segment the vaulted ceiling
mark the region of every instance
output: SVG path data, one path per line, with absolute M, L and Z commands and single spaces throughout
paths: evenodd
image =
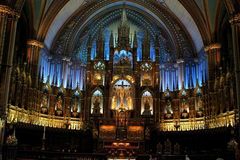
M 103 10 L 108 9 L 119 3 L 125 2 L 137 8 L 143 12 L 147 12 L 148 14 L 152 14 L 153 17 L 157 16 L 152 9 L 148 8 L 143 4 L 148 1 L 135 1 L 131 0 L 127 1 L 119 0 L 114 0 L 108 3 L 105 3 L 109 0 L 61 0 L 61 3 L 57 0 L 26 0 L 23 13 L 26 18 L 30 32 L 29 38 L 35 38 L 45 43 L 46 48 L 50 49 L 59 33 L 76 14 L 83 12 L 82 14 L 86 14 L 91 11 L 91 15 L 89 15 L 90 18 L 100 14 Z M 238 9 L 240 4 L 239 0 L 170 0 L 150 0 L 149 2 L 156 4 L 156 8 L 163 8 L 167 10 L 174 17 L 176 17 L 179 22 L 188 33 L 197 51 L 198 51 L 205 45 L 218 41 L 218 32 L 221 27 L 224 21 L 228 22 L 229 17 L 228 13 L 232 13 Z M 86 8 L 90 9 L 97 3 L 104 4 L 95 11 L 86 10 Z M 84 23 L 84 19 L 81 23 Z M 159 17 L 155 17 L 156 19 Z

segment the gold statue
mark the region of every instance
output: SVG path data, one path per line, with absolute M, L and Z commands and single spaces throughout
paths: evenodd
M 62 110 L 62 99 L 61 98 L 57 101 L 56 106 L 56 110 Z

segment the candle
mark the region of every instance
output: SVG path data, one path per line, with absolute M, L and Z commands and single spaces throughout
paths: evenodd
M 45 138 L 46 126 L 44 126 L 43 137 L 44 140 Z

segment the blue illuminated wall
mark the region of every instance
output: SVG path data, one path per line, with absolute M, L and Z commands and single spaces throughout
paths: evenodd
M 164 91 L 168 88 L 170 91 L 182 89 L 182 84 L 184 84 L 185 89 L 194 88 L 198 82 L 200 86 L 207 81 L 207 77 L 206 77 L 208 69 L 207 66 L 207 59 L 204 50 L 198 53 L 198 57 L 183 57 L 184 61 L 182 71 L 180 68 L 179 64 L 177 63 L 176 50 L 175 46 L 162 35 L 160 31 L 156 28 L 150 28 L 146 26 L 137 25 L 134 21 L 129 21 L 130 31 L 130 41 L 133 42 L 134 34 L 136 30 L 138 47 L 137 50 L 137 60 L 138 62 L 142 61 L 142 47 L 144 38 L 144 34 L 147 30 L 150 34 L 150 58 L 152 62 L 156 62 L 155 43 L 155 35 L 159 36 L 159 43 L 160 49 L 159 58 L 159 62 L 160 82 L 160 90 Z M 72 88 L 75 89 L 78 83 L 80 88 L 83 91 L 86 78 L 87 50 L 87 43 L 89 40 L 89 34 L 81 38 L 80 45 L 73 54 L 72 61 L 64 60 L 63 61 L 64 57 L 51 57 L 44 48 L 41 52 L 40 65 L 39 69 L 41 73 L 44 82 L 47 82 L 49 76 L 49 83 L 59 87 L 62 83 L 64 87 Z M 92 48 L 91 49 L 90 59 L 94 60 L 96 56 L 96 49 L 97 45 L 96 42 L 96 38 L 99 34 L 99 30 L 102 30 L 102 33 L 104 41 L 104 60 L 110 60 L 110 48 L 109 44 L 111 32 L 113 31 L 114 47 L 118 46 L 116 41 L 118 38 L 118 28 L 120 21 L 115 21 L 111 22 L 111 16 L 108 17 L 105 17 L 106 21 L 112 23 L 106 24 L 102 19 L 102 22 L 98 22 L 90 28 Z M 138 22 L 142 21 L 142 19 L 136 16 L 134 17 L 137 18 Z M 116 13 L 120 14 L 122 11 L 117 11 Z M 146 22 L 142 22 L 144 25 Z M 147 28 L 140 28 L 145 27 Z
M 45 83 L 49 80 L 50 84 L 58 87 L 62 84 L 64 88 L 70 88 L 75 89 L 78 85 L 81 90 L 83 90 L 85 86 L 84 87 L 86 76 L 86 68 L 84 64 L 85 63 L 75 62 L 71 62 L 67 59 L 63 57 L 61 59 L 56 57 L 52 57 L 45 51 L 47 50 L 42 49 L 41 51 L 40 62 L 40 66 L 39 70 L 44 83 Z
M 164 64 L 160 65 L 160 84 L 162 91 L 164 91 L 168 88 L 170 91 L 177 90 L 181 90 L 183 86 L 182 85 L 183 82 L 185 89 L 194 88 L 196 87 L 197 83 L 201 86 L 207 81 L 207 77 L 206 77 L 208 69 L 207 66 L 207 57 L 203 56 L 197 59 L 187 60 L 182 64 L 183 66 L 183 74 L 179 68 L 180 68 L 180 64 L 174 63 L 176 64 Z M 183 76 L 182 80 L 180 77 L 181 73 L 182 74 Z

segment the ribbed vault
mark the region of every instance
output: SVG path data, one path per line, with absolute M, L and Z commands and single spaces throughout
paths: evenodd
M 187 31 L 183 24 L 178 21 L 177 17 L 163 6 L 162 5 L 143 1 L 102 1 L 102 3 L 94 3 L 94 2 L 86 4 L 83 8 L 78 10 L 65 24 L 58 33 L 58 34 L 55 38 L 51 48 L 53 54 L 63 55 L 67 56 L 71 56 L 79 52 L 76 48 L 84 48 L 84 46 L 80 47 L 86 41 L 84 37 L 91 32 L 92 34 L 92 27 L 90 26 L 95 26 L 96 31 L 101 26 L 113 23 L 119 17 L 120 13 L 116 11 L 120 9 L 125 5 L 128 9 L 127 15 L 128 14 L 129 18 L 133 23 L 139 21 L 142 23 L 137 25 L 152 33 L 152 37 L 157 36 L 161 37 L 160 43 L 164 41 L 168 42 L 169 46 L 164 46 L 166 51 L 168 47 L 169 48 L 173 48 L 171 52 L 176 55 L 177 59 L 193 58 L 197 56 L 197 51 L 200 51 L 202 41 L 200 40 L 196 46 L 191 36 Z M 201 37 L 194 36 L 196 37 L 201 39 Z

